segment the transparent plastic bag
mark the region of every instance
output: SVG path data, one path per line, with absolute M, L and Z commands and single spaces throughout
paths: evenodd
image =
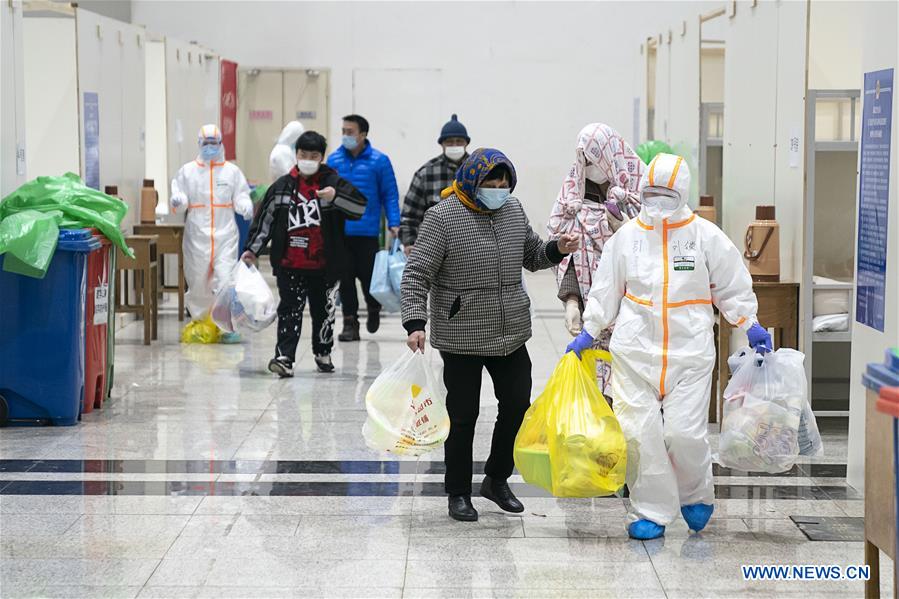
M 255 332 L 261 331 L 272 323 L 277 316 L 277 304 L 270 287 L 256 267 L 240 261 L 235 264 L 227 281 L 218 292 L 211 310 L 212 320 L 225 332 L 244 330 Z
M 450 422 L 446 407 L 446 392 L 421 352 L 405 352 L 401 358 L 378 376 L 366 394 L 367 418 L 362 431 L 364 439 L 370 448 L 402 455 L 420 455 L 441 446 L 449 434 Z
M 608 353 L 598 350 L 584 351 L 582 361 L 573 353 L 567 353 L 558 364 L 542 394 L 538 397 L 526 413 L 514 444 L 515 464 L 525 481 L 545 489 L 557 497 L 593 497 L 615 494 L 624 485 L 626 466 L 626 442 L 618 421 L 599 389 L 596 378 L 596 358 L 609 359 Z
M 783 348 L 762 356 L 747 347 L 732 355 L 729 362 L 733 375 L 724 392 L 723 418 L 717 461 L 727 467 L 739 470 L 778 473 L 788 471 L 794 464 L 799 455 L 819 455 L 823 450 L 823 445 L 809 401 L 806 374 L 803 366 L 804 354 L 795 350 Z
M 398 240 L 395 240 L 390 250 L 382 250 L 376 253 L 369 292 L 381 305 L 384 312 L 399 312 L 401 307 L 400 301 L 399 282 L 402 278 L 402 272 L 405 265 L 405 259 Z M 398 272 L 399 279 L 395 280 Z M 403 263 L 400 266 L 400 257 Z

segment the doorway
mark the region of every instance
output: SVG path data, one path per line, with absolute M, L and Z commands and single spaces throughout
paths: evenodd
M 328 138 L 329 108 L 329 86 L 330 72 L 325 69 L 293 69 L 289 70 L 246 68 L 238 69 L 238 101 L 236 161 L 252 185 L 269 184 L 269 155 L 287 121 L 297 120 L 308 130 L 315 130 Z
M 724 204 L 722 193 L 724 128 L 724 87 L 725 69 L 724 10 L 721 9 L 700 17 L 700 162 L 699 191 L 701 195 L 713 197 L 716 208 L 717 224 L 721 225 Z

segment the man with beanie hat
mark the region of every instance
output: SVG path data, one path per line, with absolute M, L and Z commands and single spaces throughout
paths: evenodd
M 405 253 L 409 254 L 417 238 L 418 232 L 426 211 L 440 200 L 441 191 L 451 185 L 460 164 L 467 156 L 467 147 L 470 141 L 466 128 L 458 119 L 457 115 L 453 114 L 450 120 L 442 127 L 438 142 L 442 148 L 441 154 L 425 163 L 414 175 L 404 201 L 400 229 L 400 238 L 405 247 Z

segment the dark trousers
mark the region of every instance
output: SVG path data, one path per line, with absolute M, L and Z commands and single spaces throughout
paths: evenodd
M 278 309 L 278 319 L 276 357 L 287 357 L 293 364 L 302 328 L 303 313 L 308 299 L 312 321 L 312 347 L 315 355 L 329 355 L 333 346 L 334 325 L 336 313 L 337 283 L 327 284 L 324 276 L 311 274 L 289 269 L 279 269 L 275 272 L 280 298 Z
M 525 413 L 530 405 L 531 383 L 531 362 L 526 347 L 522 346 L 510 355 L 503 357 L 471 356 L 441 352 L 444 362 L 444 380 L 447 390 L 447 407 L 451 424 L 450 432 L 445 444 L 445 490 L 449 495 L 471 494 L 473 467 L 472 449 L 479 410 L 482 369 L 486 368 L 493 381 L 499 408 L 494 428 L 490 455 L 484 469 L 485 474 L 495 480 L 504 481 L 512 474 L 514 466 L 513 453 L 513 444 Z
M 346 265 L 340 283 L 340 295 L 344 317 L 357 317 L 359 305 L 356 289 L 356 278 L 361 282 L 364 296 L 367 307 L 370 312 L 380 311 L 381 306 L 370 294 L 369 290 L 371 282 L 375 256 L 380 249 L 378 237 L 347 237 L 345 240 Z

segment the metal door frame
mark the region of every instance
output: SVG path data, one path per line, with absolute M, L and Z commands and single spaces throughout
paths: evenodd
M 823 90 L 817 89 L 808 89 L 806 96 L 806 130 L 807 145 L 805 171 L 806 185 L 804 218 L 805 222 L 804 239 L 804 254 L 801 293 L 801 347 L 806 356 L 805 363 L 806 374 L 809 385 L 809 402 L 813 401 L 812 392 L 812 372 L 815 338 L 813 329 L 814 269 L 815 207 L 815 166 L 817 151 L 858 151 L 859 145 L 856 127 L 857 106 L 861 96 L 860 90 L 856 89 Z M 816 141 L 816 109 L 818 99 L 848 99 L 850 103 L 850 141 Z M 845 335 L 839 334 L 819 338 L 818 342 L 851 342 L 851 335 L 855 304 L 853 292 L 853 299 L 850 303 L 849 320 L 849 328 Z M 849 410 L 815 411 L 813 405 L 813 410 L 816 416 L 826 416 L 849 417 Z M 827 287 L 818 286 L 822 290 Z

